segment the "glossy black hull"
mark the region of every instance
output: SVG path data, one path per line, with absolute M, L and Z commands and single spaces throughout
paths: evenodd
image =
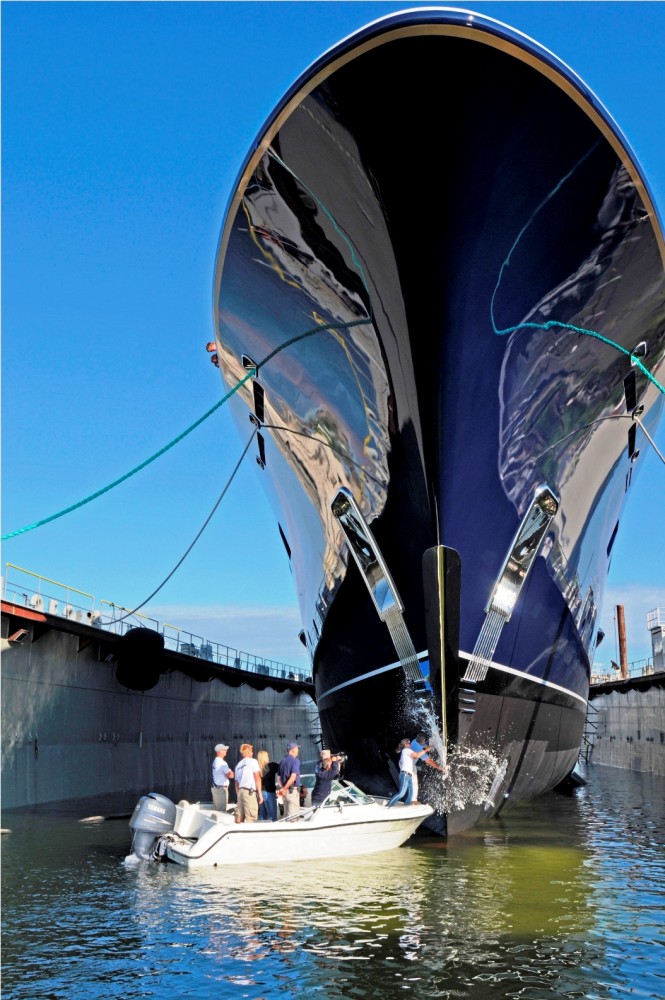
M 556 785 L 574 768 L 582 735 L 598 613 L 619 518 L 644 438 L 632 415 L 652 429 L 663 407 L 664 289 L 661 231 L 643 179 L 613 122 L 573 74 L 535 44 L 482 17 L 422 9 L 378 21 L 321 58 L 286 95 L 249 156 L 227 214 L 219 251 L 215 298 L 220 363 L 230 386 L 255 373 L 232 398 L 240 429 L 247 436 L 249 408 L 257 436 L 257 458 L 293 571 L 326 743 L 349 754 L 349 775 L 370 792 L 393 789 L 396 739 L 413 734 L 420 700 L 412 698 L 417 660 L 425 667 L 428 697 L 451 752 L 451 787 L 471 754 L 490 754 L 495 764 L 483 794 L 445 804 L 449 833 Z M 543 492 L 547 499 L 541 533 L 519 542 Z M 356 548 L 335 503 L 358 510 Z M 509 607 L 502 604 L 506 580 L 513 591 Z

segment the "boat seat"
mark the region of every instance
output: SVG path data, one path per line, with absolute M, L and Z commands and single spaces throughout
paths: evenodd
M 173 831 L 180 836 L 187 839 L 198 839 L 210 828 L 219 824 L 224 825 L 231 825 L 235 822 L 232 814 L 225 812 L 203 807 L 199 803 L 191 804 L 183 799 L 176 807 L 176 817 Z

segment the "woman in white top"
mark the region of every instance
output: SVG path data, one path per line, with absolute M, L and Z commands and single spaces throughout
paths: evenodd
M 391 807 L 400 801 L 404 801 L 406 805 L 411 802 L 412 796 L 412 778 L 414 765 L 414 761 L 427 753 L 426 749 L 418 752 L 411 749 L 411 741 L 408 739 L 403 739 L 397 748 L 400 752 L 399 764 L 400 772 L 400 784 L 397 793 L 392 797 L 388 803 L 388 807 Z

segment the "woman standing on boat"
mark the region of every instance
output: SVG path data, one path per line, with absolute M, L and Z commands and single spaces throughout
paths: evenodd
M 278 769 L 278 763 L 270 761 L 269 755 L 266 750 L 260 750 L 257 754 L 257 760 L 261 769 L 263 797 L 263 802 L 259 809 L 259 819 L 268 820 L 273 822 L 277 820 L 276 776 Z
M 408 739 L 403 739 L 398 746 L 397 750 L 400 751 L 399 765 L 400 773 L 400 784 L 397 793 L 392 797 L 388 803 L 388 807 L 393 807 L 398 801 L 404 801 L 407 805 L 411 803 L 413 792 L 413 786 L 412 779 L 414 768 L 414 761 L 423 756 L 427 753 L 427 749 L 416 751 L 411 749 L 411 741 Z

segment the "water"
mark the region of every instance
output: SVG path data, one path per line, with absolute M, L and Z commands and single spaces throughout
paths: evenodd
M 174 865 L 124 865 L 130 839 L 126 818 L 82 825 L 71 813 L 6 814 L 2 823 L 13 831 L 3 837 L 3 1000 L 72 1000 L 154 998 L 276 998 L 320 996 L 327 998 L 519 998 L 523 1000 L 558 998 L 665 998 L 665 778 L 592 766 L 589 784 L 571 797 L 553 795 L 523 806 L 448 842 L 414 838 L 408 846 L 380 855 L 349 860 L 266 866 L 260 861 L 238 869 L 186 870 Z

